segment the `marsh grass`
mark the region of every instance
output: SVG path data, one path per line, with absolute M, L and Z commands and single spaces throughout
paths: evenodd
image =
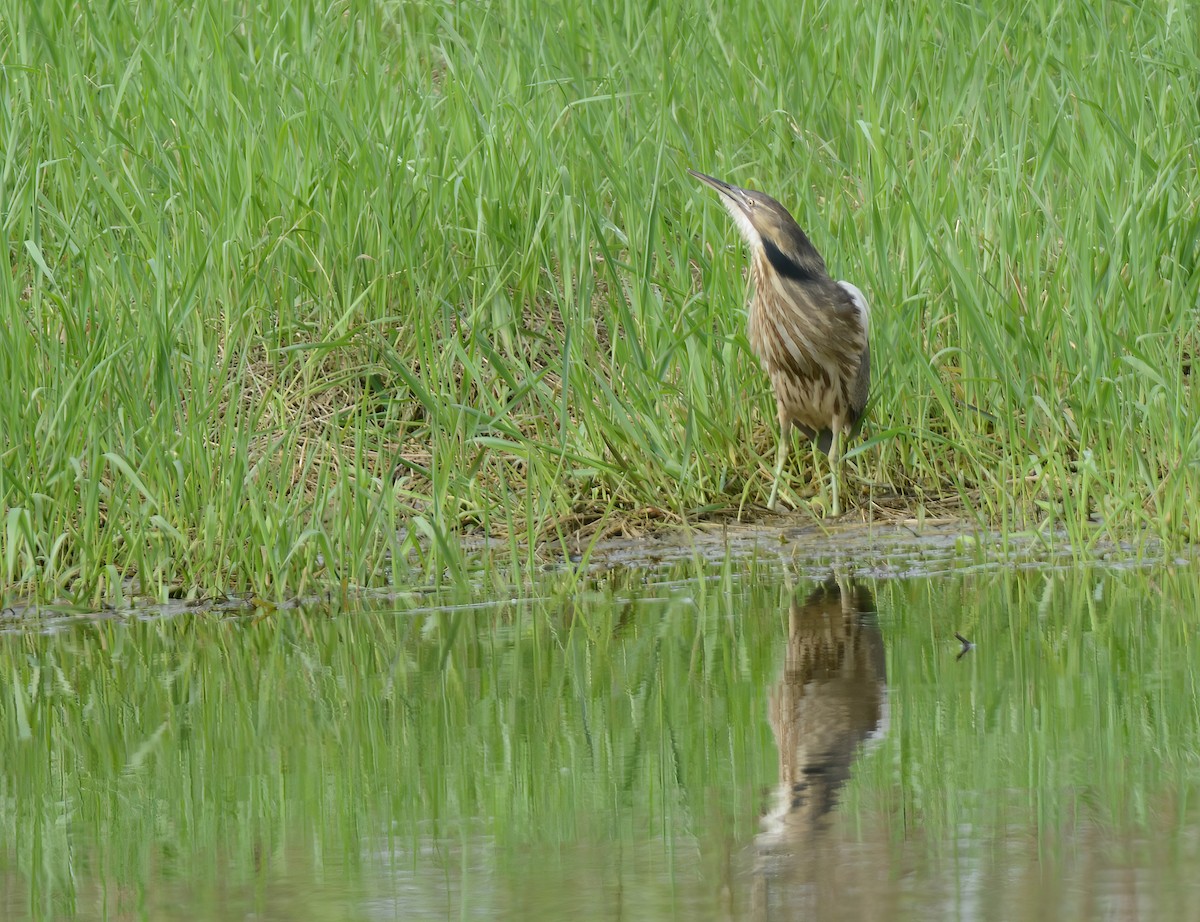
M 683 172 L 690 165 L 778 195 L 801 219 L 835 271 L 869 292 L 878 372 L 865 439 L 853 452 L 848 488 L 866 517 L 952 507 L 988 527 L 1063 527 L 1085 545 L 1097 529 L 1195 540 L 1200 432 L 1190 386 L 1198 301 L 1197 23 L 1176 4 L 1081 6 L 1039 0 L 1019 8 L 918 3 L 867 11 L 855 4 L 763 3 L 751 9 L 629 3 L 602 17 L 573 4 L 340 3 L 24 4 L 0 5 L 0 389 L 0 568 L 6 598 L 100 600 L 251 589 L 265 596 L 294 596 L 315 583 L 355 586 L 461 569 L 460 535 L 479 531 L 507 540 L 513 564 L 529 564 L 538 544 L 719 514 L 755 514 L 767 493 L 774 434 L 771 396 L 744 338 L 744 257 L 724 214 Z M 801 500 L 817 493 L 799 451 L 791 486 Z

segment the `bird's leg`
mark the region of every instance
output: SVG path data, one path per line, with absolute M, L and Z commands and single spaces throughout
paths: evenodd
M 775 469 L 772 489 L 768 503 L 768 509 L 773 512 L 776 506 L 781 476 L 788 452 L 791 424 L 789 419 L 783 418 L 781 422 Z
M 831 514 L 835 517 L 839 516 L 841 512 L 840 508 L 839 495 L 841 443 L 841 429 L 840 420 L 835 419 L 832 423 L 832 436 L 829 455 L 829 461 L 831 481 L 832 505 Z

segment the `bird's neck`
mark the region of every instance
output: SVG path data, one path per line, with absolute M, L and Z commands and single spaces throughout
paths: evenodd
M 798 281 L 818 281 L 828 279 L 828 273 L 823 259 L 813 246 L 805 239 L 797 241 L 789 241 L 782 246 L 767 238 L 763 238 L 762 243 L 763 255 L 767 264 L 781 276 Z

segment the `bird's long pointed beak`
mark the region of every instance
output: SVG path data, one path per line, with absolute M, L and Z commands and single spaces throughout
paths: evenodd
M 737 187 L 708 175 L 689 168 L 688 173 L 716 190 L 721 196 L 737 206 L 744 212 L 748 210 L 746 202 L 746 190 Z
M 689 168 L 688 173 L 698 179 L 722 193 L 736 200 L 738 197 L 736 193 L 740 192 L 741 190 L 727 183 L 708 175 Z

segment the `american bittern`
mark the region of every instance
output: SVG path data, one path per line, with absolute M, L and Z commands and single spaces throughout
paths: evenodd
M 793 425 L 829 456 L 832 482 L 832 515 L 840 515 L 838 463 L 842 437 L 854 433 L 866 406 L 870 381 L 869 307 L 861 291 L 850 283 L 831 279 L 823 259 L 789 212 L 778 202 L 765 194 L 731 185 L 693 170 L 688 172 L 716 190 L 749 247 L 754 290 L 749 307 L 748 333 L 751 346 L 771 379 L 781 428 L 769 508 L 774 510 Z

